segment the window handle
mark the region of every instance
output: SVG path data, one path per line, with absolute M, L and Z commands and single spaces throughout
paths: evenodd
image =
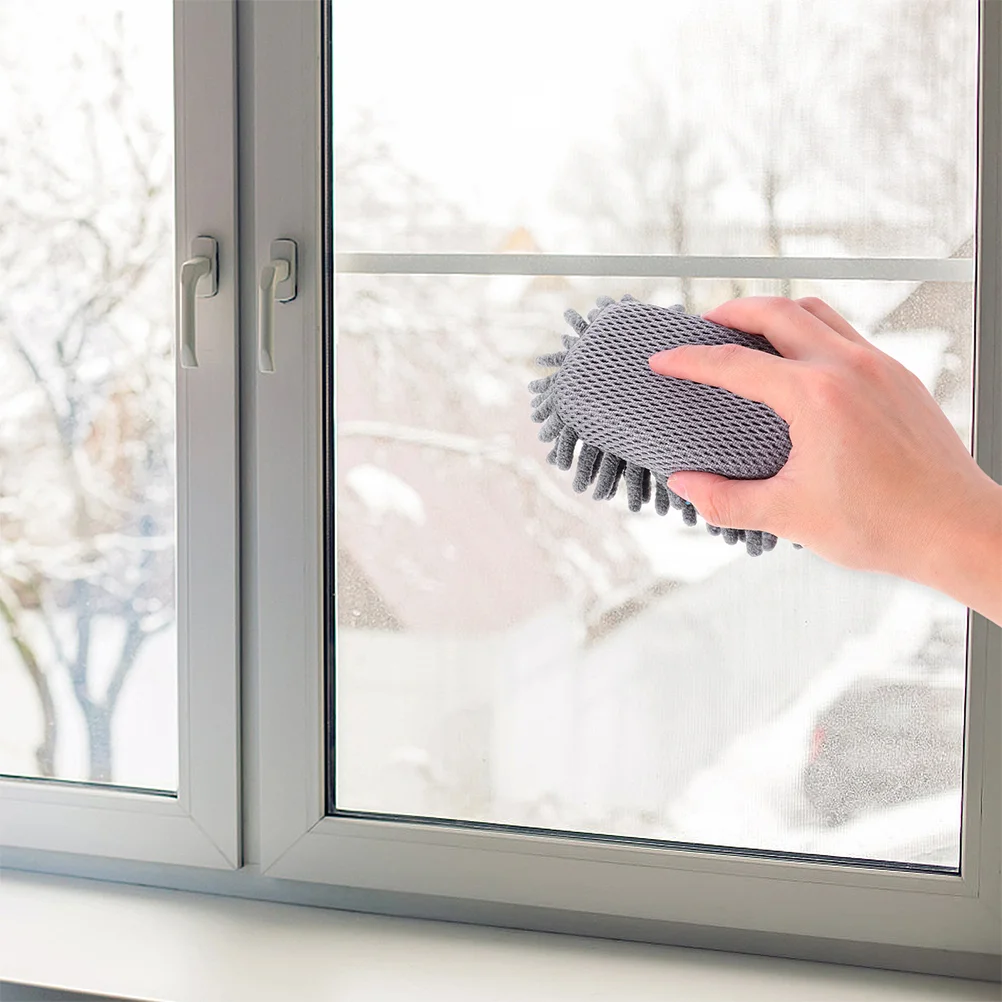
M 218 288 L 218 242 L 212 237 L 199 236 L 191 241 L 191 257 L 181 264 L 179 280 L 179 305 L 178 309 L 179 349 L 180 360 L 182 368 L 193 368 L 198 366 L 196 350 L 196 321 L 195 298 L 208 298 L 216 295 Z
M 294 240 L 280 239 L 272 242 L 270 250 L 270 261 L 261 270 L 258 291 L 258 361 L 260 371 L 264 373 L 274 372 L 274 302 L 288 302 L 295 298 L 297 293 L 297 246 Z

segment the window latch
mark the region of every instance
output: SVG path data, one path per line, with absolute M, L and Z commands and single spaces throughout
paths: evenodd
M 276 302 L 289 302 L 297 296 L 297 246 L 295 241 L 288 239 L 278 239 L 271 242 L 269 262 L 262 268 L 258 288 L 258 361 L 260 371 L 264 373 L 274 372 L 274 307 Z
M 208 298 L 216 295 L 218 290 L 218 246 L 215 238 L 200 236 L 191 241 L 191 257 L 183 262 L 180 268 L 178 318 L 180 363 L 183 368 L 197 368 L 196 339 L 195 298 Z

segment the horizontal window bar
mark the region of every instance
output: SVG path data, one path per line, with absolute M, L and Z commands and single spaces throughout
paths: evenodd
M 974 259 L 894 258 L 730 257 L 660 255 L 591 255 L 480 253 L 340 253 L 335 256 L 337 273 L 369 274 L 519 275 L 633 277 L 678 277 L 740 279 L 762 278 L 787 279 L 829 279 L 972 282 L 974 277 Z

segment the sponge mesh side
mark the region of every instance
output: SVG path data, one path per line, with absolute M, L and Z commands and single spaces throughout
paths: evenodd
M 689 344 L 717 345 L 734 344 L 778 355 L 765 338 L 730 329 L 682 312 L 633 301 L 606 304 L 571 347 L 556 374 L 554 390 L 557 412 L 582 440 L 654 472 L 661 479 L 678 470 L 701 470 L 741 479 L 761 479 L 775 475 L 788 459 L 791 446 L 787 423 L 766 405 L 740 397 L 721 388 L 656 374 L 648 367 L 648 358 L 657 351 Z

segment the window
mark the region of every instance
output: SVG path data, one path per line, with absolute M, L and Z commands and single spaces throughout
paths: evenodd
M 489 20 L 492 45 L 459 44 L 485 29 L 480 9 L 334 3 L 328 79 L 302 113 L 331 127 L 332 165 L 317 179 L 328 236 L 327 295 L 287 320 L 323 336 L 284 344 L 285 362 L 258 376 L 259 414 L 258 482 L 269 496 L 259 524 L 263 754 L 272 777 L 307 774 L 307 787 L 265 782 L 261 861 L 266 874 L 481 900 L 759 928 L 766 899 L 772 931 L 888 942 L 887 908 L 902 942 L 917 943 L 933 927 L 943 949 L 984 951 L 984 856 L 997 835 L 980 805 L 993 782 L 978 765 L 985 674 L 977 653 L 984 624 L 951 601 L 878 575 L 850 574 L 785 545 L 754 561 L 695 529 L 575 497 L 546 465 L 525 414 L 532 359 L 556 340 L 564 307 L 586 311 L 601 293 L 702 309 L 738 293 L 820 294 L 919 374 L 969 437 L 975 352 L 983 359 L 988 300 L 975 296 L 978 40 L 987 38 L 977 5 L 893 4 L 825 12 L 790 3 L 637 6 L 647 30 L 608 44 L 609 11 L 583 7 L 570 25 L 558 5 L 511 6 Z M 311 148 L 292 123 L 263 116 L 270 184 Z M 312 220 L 312 207 L 276 214 L 264 240 Z M 291 402 L 327 419 L 292 438 Z M 296 685 L 277 667 L 303 655 L 309 668 Z M 289 572 L 263 580 L 279 550 Z M 666 37 L 689 40 L 660 60 Z M 910 907 L 917 892 L 928 905 L 921 920 Z M 326 567 L 315 548 L 326 528 Z
M 6 279 L 0 334 L 0 618 L 0 771 L 3 775 L 4 841 L 14 846 L 225 867 L 237 862 L 235 241 L 234 122 L 232 4 L 173 6 L 160 0 L 150 4 L 77 5 L 55 21 L 21 6 L 4 7 L 0 46 L 5 81 L 0 254 Z M 174 291 L 182 261 L 211 260 L 213 272 L 195 290 L 194 357 L 176 365 Z
M 24 93 L 11 107 L 41 124 L 8 142 L 0 200 L 0 248 L 13 289 L 0 311 L 0 785 L 4 855 L 37 868 L 357 907 L 983 976 L 998 968 L 1000 827 L 1000 631 L 942 596 L 886 577 L 845 572 L 785 543 L 756 559 L 678 521 L 579 496 L 546 463 L 527 410 L 535 357 L 554 347 L 568 306 L 585 313 L 600 294 L 703 309 L 737 294 L 820 295 L 924 379 L 986 470 L 1002 478 L 999 177 L 1002 8 L 973 0 L 804 5 L 793 0 L 596 4 L 446 2 L 182 0 L 167 4 L 86 6 L 48 33 L 5 30 L 29 14 L 0 12 L 0 59 Z M 75 502 L 91 521 L 63 516 Z

